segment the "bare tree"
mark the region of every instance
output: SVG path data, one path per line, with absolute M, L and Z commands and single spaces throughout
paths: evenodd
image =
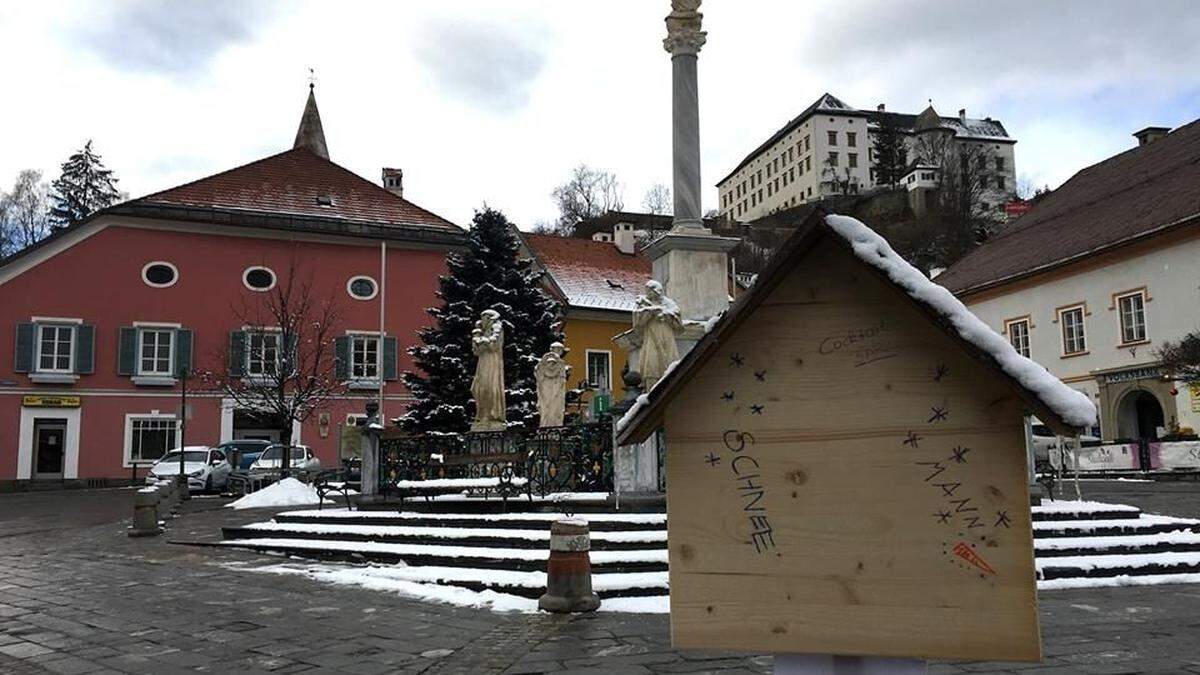
M 622 192 L 623 188 L 613 173 L 580 164 L 574 168 L 568 181 L 558 186 L 551 193 L 559 209 L 559 215 L 557 223 L 557 234 L 570 237 L 579 221 L 600 216 L 611 210 L 621 210 L 623 206 Z
M 660 182 L 656 182 L 644 193 L 642 204 L 644 210 L 648 213 L 660 215 L 670 215 L 673 211 L 673 206 L 671 190 L 664 184 Z
M 340 312 L 333 293 L 323 299 L 318 298 L 310 275 L 304 274 L 294 260 L 269 291 L 256 293 L 232 310 L 243 329 L 231 333 L 227 371 L 201 373 L 204 380 L 222 390 L 238 407 L 259 411 L 274 422 L 285 448 L 281 462 L 281 476 L 287 476 L 290 469 L 293 424 L 305 422 L 313 413 L 346 391 L 346 385 L 339 376 L 335 341 L 339 334 Z M 382 348 L 381 344 L 376 354 L 382 368 Z
M 48 235 L 50 230 L 48 218 L 49 201 L 48 196 L 49 188 L 46 182 L 42 180 L 42 172 L 35 170 L 27 169 L 20 172 L 11 191 L 0 200 L 0 222 L 4 222 L 4 231 L 0 236 L 0 255 L 8 255 L 36 243 Z
M 1004 222 L 1002 206 L 1011 196 L 1011 187 L 1007 185 L 1004 173 L 997 169 L 996 155 L 990 147 L 981 143 L 957 142 L 952 134 L 920 134 L 914 147 L 917 163 L 937 168 L 937 189 L 928 215 L 930 244 L 932 248 L 933 266 L 946 267 L 992 235 Z

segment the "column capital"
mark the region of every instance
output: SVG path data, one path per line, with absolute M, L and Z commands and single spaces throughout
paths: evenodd
M 702 15 L 698 10 L 701 0 L 672 0 L 672 11 L 665 19 L 668 34 L 664 41 L 664 48 L 674 56 L 687 54 L 696 55 L 705 43 L 707 33 L 701 30 Z

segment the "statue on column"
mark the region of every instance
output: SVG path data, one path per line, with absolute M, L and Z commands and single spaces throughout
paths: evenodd
M 640 337 L 639 364 L 638 370 L 648 391 L 662 378 L 669 366 L 680 358 L 675 338 L 684 330 L 678 305 L 664 293 L 662 285 L 656 279 L 646 282 L 646 293 L 637 297 L 633 314 L 633 330 Z
M 541 357 L 534 371 L 537 384 L 538 406 L 541 427 L 563 426 L 565 407 L 566 385 L 570 368 L 564 360 L 565 346 L 558 342 L 554 342 L 547 353 Z
M 502 431 L 506 429 L 506 410 L 504 384 L 503 329 L 499 313 L 490 309 L 482 312 L 472 332 L 472 350 L 477 358 L 476 372 L 470 389 L 476 405 L 475 418 L 471 426 L 471 431 Z

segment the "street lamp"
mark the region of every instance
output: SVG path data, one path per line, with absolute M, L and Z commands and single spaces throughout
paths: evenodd
M 187 411 L 187 380 L 190 374 L 186 366 L 179 368 L 178 377 L 181 387 L 181 401 L 179 419 L 179 445 L 180 449 L 178 478 L 182 500 L 190 500 L 190 495 L 185 468 L 186 444 L 185 440 Z

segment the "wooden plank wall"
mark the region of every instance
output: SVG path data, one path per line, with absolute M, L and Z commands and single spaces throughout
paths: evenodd
M 666 415 L 672 636 L 676 647 L 965 659 L 1038 660 L 1040 652 L 1021 404 L 1013 392 L 841 248 L 826 239 L 815 248 L 668 407 Z

